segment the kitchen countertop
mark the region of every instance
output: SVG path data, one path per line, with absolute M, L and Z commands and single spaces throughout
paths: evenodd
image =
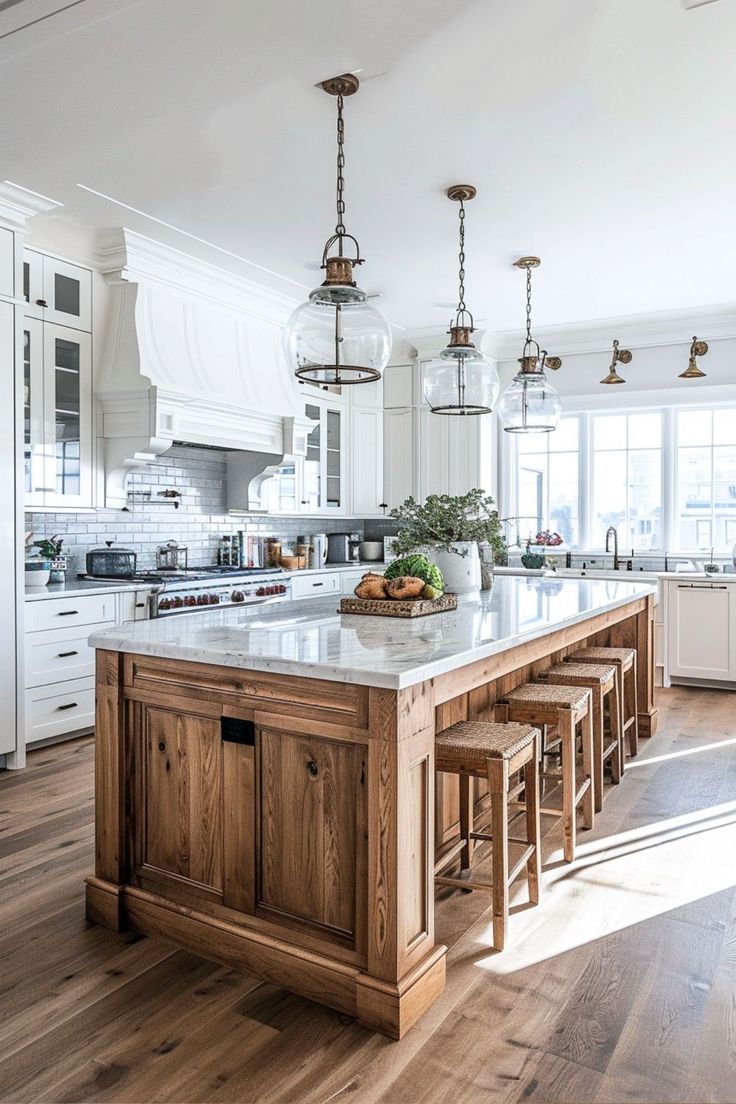
M 399 689 L 445 673 L 613 609 L 655 592 L 653 585 L 623 581 L 521 578 L 517 576 L 498 576 L 492 590 L 476 598 L 461 600 L 456 610 L 415 620 L 338 614 L 335 597 L 229 610 L 134 623 L 98 631 L 89 638 L 96 648 L 352 683 Z
M 89 593 L 111 593 L 148 590 L 157 585 L 149 581 L 129 582 L 122 580 L 114 580 L 104 581 L 72 578 L 66 584 L 56 583 L 41 587 L 26 587 L 25 601 L 34 601 L 57 597 L 71 596 Z M 370 561 L 361 563 L 329 564 L 323 568 L 303 569 L 295 571 L 284 571 L 282 575 L 290 577 L 317 574 L 327 571 L 368 570 L 384 570 L 387 565 L 383 562 Z M 221 583 L 228 577 L 219 577 L 216 582 Z
M 657 581 L 661 579 L 675 579 L 681 581 L 729 582 L 736 584 L 736 572 L 720 572 L 710 575 L 703 572 L 687 572 L 661 571 L 650 569 L 628 571 L 624 570 L 615 571 L 611 568 L 562 568 L 551 574 L 540 569 L 528 569 L 520 566 L 494 568 L 495 573 L 499 575 L 511 575 L 519 577 L 570 578 L 578 577 L 589 578 L 621 579 L 623 581 Z

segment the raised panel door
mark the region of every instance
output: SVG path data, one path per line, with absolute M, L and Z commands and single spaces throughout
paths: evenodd
M 383 433 L 384 451 L 384 470 L 383 499 L 389 508 L 395 508 L 415 493 L 414 478 L 414 413 L 410 407 L 402 410 L 387 409 L 384 413 Z
M 384 489 L 383 460 L 383 411 L 379 408 L 354 406 L 351 417 L 350 456 L 351 482 L 351 515 L 361 517 L 383 515 Z
M 206 887 L 221 895 L 223 886 L 223 754 L 219 719 L 181 711 L 180 707 L 145 706 L 142 725 L 130 725 L 138 739 L 137 785 L 132 788 L 130 814 L 136 825 L 137 839 L 133 852 L 137 857 L 135 874 L 145 885 L 147 868 L 160 875 L 167 875 Z
M 668 674 L 680 677 L 720 680 L 731 680 L 736 678 L 735 636 L 736 632 L 735 606 L 736 602 L 736 586 L 725 584 L 707 584 L 670 582 L 668 608 Z
M 257 911 L 261 914 L 301 921 L 346 938 L 360 950 L 359 917 L 363 914 L 358 887 L 364 887 L 367 856 L 367 750 L 363 746 L 262 728 L 259 734 L 259 767 L 258 802 L 260 830 L 258 864 Z

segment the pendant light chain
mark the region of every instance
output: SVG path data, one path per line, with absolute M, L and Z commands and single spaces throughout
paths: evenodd
M 526 343 L 529 347 L 532 343 L 531 317 L 532 309 L 532 284 L 531 267 L 527 265 L 526 272 Z
M 344 221 L 345 210 L 344 191 L 345 183 L 344 179 L 345 157 L 344 151 L 345 131 L 343 113 L 344 98 L 341 93 L 337 97 L 337 156 L 336 203 L 337 220 L 335 231 L 339 241 L 340 256 L 343 252 L 343 238 L 347 232 Z
M 459 322 L 466 312 L 465 291 L 465 209 L 463 200 L 460 198 L 459 207 L 459 264 L 458 309 L 457 313 Z

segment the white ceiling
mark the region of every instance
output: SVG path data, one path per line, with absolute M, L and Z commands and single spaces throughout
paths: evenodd
M 446 323 L 456 287 L 456 209 L 443 195 L 444 186 L 459 180 L 475 183 L 479 197 L 468 207 L 468 299 L 483 326 L 496 331 L 518 328 L 523 319 L 523 276 L 509 265 L 520 253 L 537 252 L 544 261 L 535 278 L 536 319 L 540 326 L 736 301 L 736 219 L 732 216 L 736 157 L 732 112 L 736 97 L 736 0 L 723 0 L 686 10 L 680 0 L 453 0 L 127 0 L 23 0 L 0 13 L 0 92 L 4 106 L 0 156 L 3 178 L 62 201 L 68 216 L 98 228 L 122 224 L 297 296 L 318 280 L 313 267 L 334 221 L 334 104 L 313 84 L 343 70 L 361 70 L 361 93 L 347 103 L 348 227 L 359 237 L 366 259 L 360 283 L 377 292 L 391 320 L 407 329 Z M 185 231 L 186 236 L 80 189 L 80 183 Z M 21 13 L 67 9 L 20 31 Z

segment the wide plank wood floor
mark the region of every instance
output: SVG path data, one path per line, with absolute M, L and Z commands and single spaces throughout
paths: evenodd
M 447 989 L 420 1024 L 399 1044 L 370 1033 L 347 1018 L 261 982 L 213 965 L 159 941 L 88 925 L 84 919 L 83 878 L 93 867 L 93 753 L 89 738 L 32 753 L 28 771 L 0 775 L 0 1101 L 159 1101 L 258 1104 L 489 1104 L 518 1102 L 736 1102 L 736 693 L 680 688 L 658 692 L 661 731 L 642 750 L 617 789 L 610 788 L 593 832 L 581 834 L 581 855 L 572 867 L 562 863 L 557 829 L 546 835 L 543 905 L 525 910 L 521 897 L 511 918 L 510 947 L 500 956 L 489 951 L 489 900 L 485 895 L 444 892 L 437 906 L 438 939 L 450 946 Z

